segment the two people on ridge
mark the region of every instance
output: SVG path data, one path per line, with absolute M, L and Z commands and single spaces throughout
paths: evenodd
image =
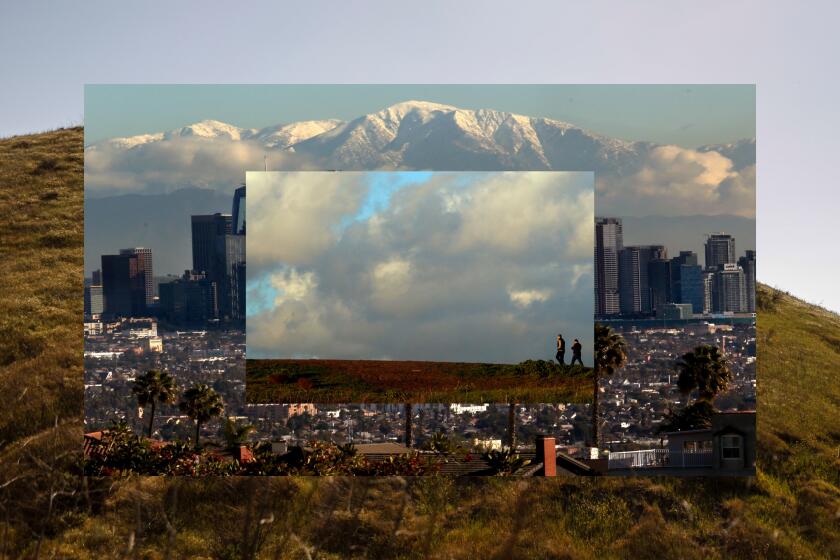
M 560 365 L 565 365 L 565 359 L 566 343 L 561 334 L 557 334 L 557 347 L 556 358 Z M 582 357 L 581 359 L 582 346 L 578 339 L 574 339 L 572 347 L 572 359 L 569 365 L 574 365 L 576 361 L 583 367 Z

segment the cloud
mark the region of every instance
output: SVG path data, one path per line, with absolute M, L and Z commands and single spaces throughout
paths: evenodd
M 268 149 L 256 142 L 232 139 L 228 137 L 208 138 L 189 136 L 175 136 L 162 141 L 152 141 L 138 144 L 126 150 L 124 142 L 110 141 L 85 147 L 85 187 L 87 196 L 108 196 L 131 193 L 160 194 L 187 187 L 194 187 L 230 190 L 231 186 L 242 184 L 246 169 L 263 169 L 266 154 L 273 165 L 292 170 L 306 167 L 308 161 L 300 156 L 290 157 L 288 153 Z
M 529 358 L 551 358 L 551 336 L 559 330 L 577 333 L 582 340 L 592 339 L 592 293 L 591 254 L 593 241 L 592 174 L 542 173 L 438 173 L 417 182 L 406 182 L 371 214 L 366 200 L 378 195 L 365 187 L 383 182 L 374 174 L 352 173 L 249 174 L 248 288 L 250 301 L 274 300 L 273 306 L 255 306 L 248 311 L 249 355 L 257 357 L 315 357 L 516 362 Z M 306 219 L 292 219 L 292 215 L 304 211 Z
M 602 215 L 638 216 L 661 215 L 731 214 L 748 217 L 755 217 L 755 164 L 737 170 L 732 160 L 716 151 L 701 151 L 669 145 L 655 147 L 645 156 L 638 171 L 630 176 L 622 176 L 607 174 L 596 175 L 596 185 L 598 213 Z
M 247 190 L 248 241 L 247 250 L 249 266 L 261 267 L 267 263 L 308 264 L 337 241 L 342 220 L 351 217 L 359 211 L 368 189 L 358 174 L 345 176 L 335 173 L 293 173 L 271 174 L 248 172 L 247 177 Z

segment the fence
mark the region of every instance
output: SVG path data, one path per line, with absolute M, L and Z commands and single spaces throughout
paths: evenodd
M 713 463 L 713 449 L 704 449 L 693 451 L 672 452 L 666 448 L 633 451 L 613 452 L 609 453 L 608 469 L 623 469 L 669 467 L 681 468 L 686 467 L 711 467 Z

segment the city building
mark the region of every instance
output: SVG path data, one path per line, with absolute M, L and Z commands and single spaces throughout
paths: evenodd
M 682 270 L 681 266 L 694 266 L 698 265 L 698 255 L 692 251 L 680 251 L 679 255 L 671 259 L 671 302 L 685 303 L 689 302 L 684 297 L 682 293 L 682 279 L 681 274 Z
M 675 298 L 677 303 L 687 303 L 692 305 L 694 314 L 704 314 L 710 311 L 711 296 L 710 287 L 707 298 L 707 288 L 706 275 L 700 266 L 696 264 L 683 264 L 679 267 L 680 273 L 680 298 Z
M 218 305 L 216 284 L 207 279 L 203 273 L 197 273 L 193 271 L 185 271 L 182 277 L 170 282 L 161 283 L 159 287 L 160 295 L 160 305 L 162 317 L 171 323 L 183 326 L 202 326 L 211 321 L 218 319 Z
M 221 317 L 226 321 L 239 322 L 244 321 L 244 297 L 245 272 L 244 268 L 245 260 L 245 235 L 229 235 L 217 237 L 217 263 L 216 268 L 219 299 L 219 309 Z
M 619 276 L 619 254 L 623 247 L 623 237 L 622 222 L 620 218 L 601 217 L 596 218 L 595 235 L 595 314 L 601 316 L 617 315 L 620 311 Z
M 736 264 L 722 264 L 713 274 L 712 307 L 713 313 L 740 313 L 745 312 L 747 307 L 746 298 L 745 276 L 742 268 Z
M 715 270 L 722 264 L 736 264 L 735 239 L 730 235 L 722 232 L 709 234 L 705 244 L 705 268 L 708 270 Z
M 147 313 L 147 303 L 149 299 L 147 291 L 147 276 L 144 268 L 148 256 L 122 251 L 117 255 L 102 255 L 101 260 L 102 291 L 104 302 L 104 314 L 113 317 L 125 317 L 142 316 Z M 148 258 L 149 265 L 151 257 L 149 253 Z
M 209 280 L 217 282 L 220 275 L 216 272 L 217 264 L 217 238 L 232 233 L 232 215 L 218 213 L 210 215 L 191 215 L 192 253 L 193 262 L 192 271 L 203 272 Z
M 232 233 L 236 235 L 245 235 L 245 222 L 246 208 L 245 199 L 246 189 L 245 185 L 243 185 L 235 190 L 232 211 Z
M 650 314 L 652 310 L 651 303 L 648 267 L 651 260 L 667 260 L 667 249 L 661 245 L 640 245 L 624 247 L 619 254 L 619 279 L 620 311 L 622 315 L 629 315 Z
M 744 256 L 738 260 L 738 264 L 744 272 L 746 295 L 746 312 L 752 313 L 756 313 L 756 252 L 753 250 L 747 250 Z
M 84 314 L 86 318 L 97 317 L 104 312 L 104 304 L 103 289 L 101 285 L 92 285 L 84 287 Z
M 658 318 L 669 320 L 680 320 L 691 319 L 694 315 L 692 303 L 667 303 L 657 308 L 656 312 Z
M 150 248 L 136 247 L 138 248 L 121 249 L 119 255 L 136 256 L 137 260 L 138 272 L 143 275 L 145 305 L 148 307 L 152 305 L 154 300 L 154 282 L 153 269 L 152 252 Z
M 651 312 L 658 314 L 659 310 L 665 305 L 674 301 L 671 291 L 672 283 L 672 271 L 671 260 L 660 258 L 649 260 L 648 267 L 648 278 L 650 298 Z

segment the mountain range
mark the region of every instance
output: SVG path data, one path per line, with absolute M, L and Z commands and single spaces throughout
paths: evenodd
M 473 110 L 423 101 L 408 101 L 350 120 L 325 119 L 279 124 L 259 129 L 243 128 L 216 120 L 206 120 L 169 131 L 105 140 L 85 147 L 86 271 L 93 270 L 100 254 L 128 246 L 149 245 L 158 256 L 159 272 L 175 273 L 189 266 L 189 240 L 178 237 L 188 231 L 190 213 L 229 212 L 233 189 L 243 182 L 245 170 L 273 169 L 354 170 L 541 170 L 596 171 L 596 214 L 634 216 L 721 216 L 725 226 L 728 217 L 744 216 L 754 229 L 755 138 L 693 149 L 606 137 L 567 122 L 488 109 Z M 686 237 L 698 235 L 694 227 L 682 231 L 677 223 L 665 229 Z M 657 221 L 645 219 L 647 231 Z M 710 225 L 699 232 L 717 230 Z M 755 245 L 746 240 L 744 247 Z
M 220 139 L 236 142 L 249 142 L 268 152 L 282 152 L 302 156 L 322 168 L 356 170 L 396 168 L 451 170 L 532 170 L 605 171 L 622 175 L 637 171 L 645 156 L 658 145 L 651 142 L 622 140 L 600 135 L 569 123 L 547 118 L 527 116 L 489 109 L 462 109 L 449 105 L 420 101 L 406 101 L 348 121 L 333 119 L 306 121 L 270 126 L 260 129 L 242 128 L 215 120 L 206 120 L 166 132 L 109 139 L 87 147 L 87 154 L 105 149 L 134 150 L 177 139 Z M 725 155 L 737 155 L 737 168 L 754 163 L 755 139 L 744 139 L 731 144 L 703 146 L 700 151 L 717 151 Z

